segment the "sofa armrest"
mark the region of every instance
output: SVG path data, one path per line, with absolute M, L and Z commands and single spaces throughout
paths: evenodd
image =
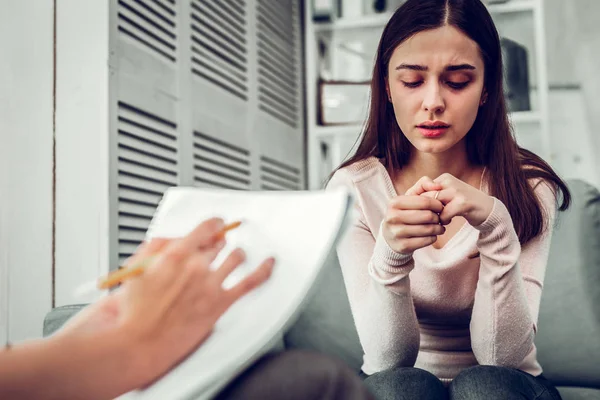
M 69 305 L 58 307 L 53 309 L 45 316 L 43 324 L 43 336 L 46 337 L 51 335 L 58 330 L 73 316 L 89 304 L 75 304 L 73 305 Z

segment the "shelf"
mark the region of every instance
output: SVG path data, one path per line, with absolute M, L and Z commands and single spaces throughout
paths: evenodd
M 394 13 L 383 13 L 381 14 L 376 14 L 350 18 L 341 18 L 332 22 L 322 23 L 313 23 L 314 29 L 317 32 L 335 31 L 342 30 L 369 28 L 383 28 Z M 491 14 L 498 14 L 513 13 L 527 11 L 533 11 L 536 5 L 534 0 L 509 0 L 508 2 L 488 5 L 488 9 Z
M 349 18 L 342 18 L 338 19 L 333 22 L 321 23 L 314 23 L 314 29 L 318 32 L 342 30 L 349 29 L 372 28 L 383 28 L 388 22 L 392 15 L 391 13 L 384 13 L 380 14 L 366 15 L 365 16 Z
M 505 3 L 494 4 L 488 5 L 489 14 L 501 14 L 521 12 L 528 11 L 533 11 L 536 7 L 535 0 L 511 0 Z

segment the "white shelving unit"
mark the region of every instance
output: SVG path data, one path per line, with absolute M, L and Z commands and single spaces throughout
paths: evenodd
M 369 15 L 353 18 L 342 18 L 326 23 L 314 23 L 312 17 L 312 1 L 305 1 L 306 13 L 305 23 L 307 116 L 308 142 L 308 181 L 310 189 L 318 189 L 322 187 L 323 178 L 342 162 L 350 149 L 348 145 L 354 143 L 362 131 L 362 124 L 322 126 L 317 124 L 317 95 L 319 55 L 317 49 L 317 42 L 319 35 L 328 35 L 333 45 L 329 47 L 334 50 L 337 37 L 344 35 L 350 35 L 354 32 L 364 32 L 366 29 L 381 33 L 392 14 L 386 13 Z M 548 105 L 548 78 L 547 71 L 543 0 L 509 0 L 509 2 L 489 5 L 489 9 L 495 21 L 501 36 L 515 40 L 527 47 L 528 55 L 530 84 L 535 81 L 535 90 L 529 91 L 533 111 L 513 112 L 510 116 L 519 141 L 523 147 L 530 148 L 551 163 Z M 329 149 L 328 160 L 323 160 L 321 143 L 326 143 Z

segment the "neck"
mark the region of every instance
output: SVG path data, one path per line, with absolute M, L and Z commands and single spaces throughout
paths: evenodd
M 406 184 L 411 185 L 423 176 L 427 176 L 434 179 L 445 173 L 448 173 L 461 180 L 475 186 L 479 184 L 479 177 L 481 173 L 481 167 L 471 164 L 468 160 L 465 146 L 459 144 L 443 153 L 425 153 L 414 150 L 407 165 L 403 168 L 402 175 L 407 179 Z

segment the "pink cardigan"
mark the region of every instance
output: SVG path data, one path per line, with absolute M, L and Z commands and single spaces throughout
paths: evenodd
M 363 372 L 370 374 L 396 366 L 413 366 L 429 371 L 447 383 L 463 369 L 477 364 L 513 367 L 537 376 L 543 371 L 536 359 L 535 332 L 556 207 L 554 192 L 545 184 L 538 185 L 536 191 L 550 219 L 545 232 L 521 248 L 510 214 L 504 204 L 496 198 L 491 215 L 483 224 L 475 228 L 467 223 L 440 249 L 429 246 L 408 255 L 393 252 L 379 232 L 389 200 L 397 195 L 389 175 L 378 159 L 371 157 L 336 172 L 327 189 L 345 185 L 355 193 L 357 217 L 338 246 L 338 254 L 354 319 L 364 353 Z M 476 251 L 480 252 L 480 258 L 468 259 Z

